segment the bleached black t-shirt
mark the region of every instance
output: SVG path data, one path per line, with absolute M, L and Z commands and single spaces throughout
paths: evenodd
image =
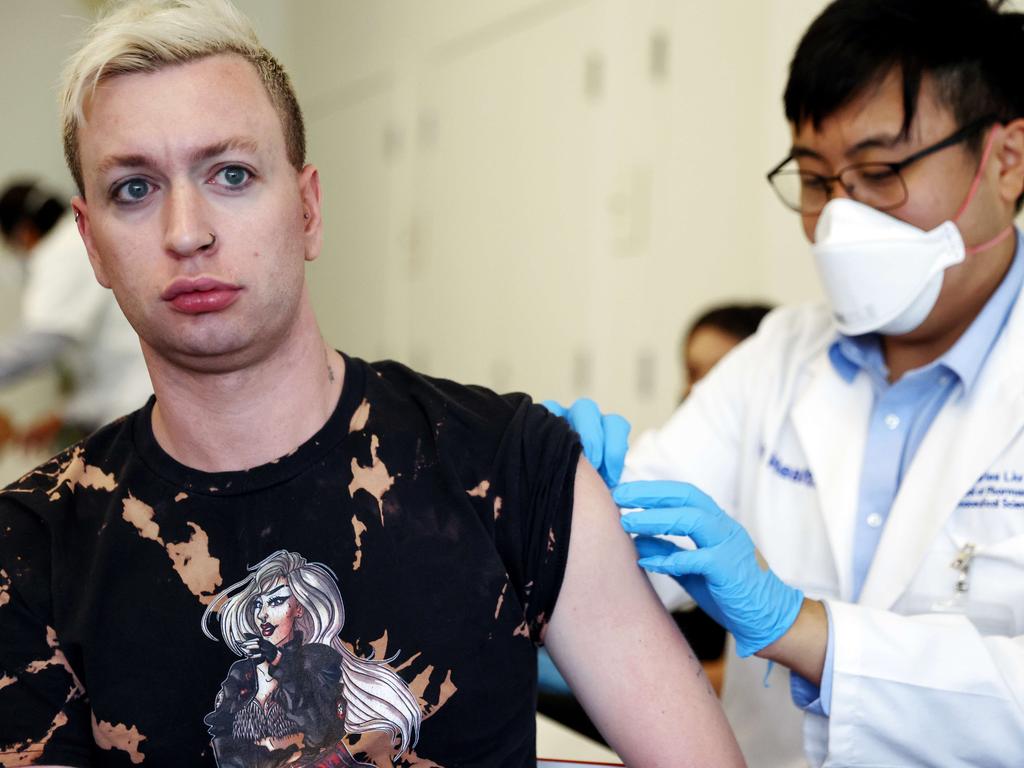
M 567 557 L 578 441 L 567 425 L 521 395 L 506 395 L 422 376 L 396 363 L 370 364 L 348 357 L 342 399 L 325 427 L 293 453 L 249 471 L 209 474 L 182 466 L 159 448 L 151 429 L 152 403 L 90 437 L 0 492 L 0 763 L 84 766 L 459 766 L 529 766 L 535 762 L 535 650 L 558 595 Z

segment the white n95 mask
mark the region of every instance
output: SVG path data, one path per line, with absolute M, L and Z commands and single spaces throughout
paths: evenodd
M 966 257 L 994 247 L 1014 231 L 1012 223 L 986 242 L 967 248 L 956 224 L 976 195 L 995 137 L 995 129 L 989 133 L 978 167 L 964 200 L 954 217 L 928 232 L 850 198 L 835 198 L 826 204 L 817 223 L 812 251 L 839 330 L 850 337 L 875 332 L 887 335 L 902 335 L 917 329 L 927 318 L 938 300 L 945 270 L 964 261 Z
M 853 336 L 874 332 L 890 335 L 909 333 L 921 325 L 934 307 L 940 293 L 945 269 L 964 261 L 967 252 L 955 222 L 947 221 L 928 232 L 852 199 L 838 198 L 828 202 L 821 214 L 816 229 L 812 252 L 837 325 L 842 333 Z

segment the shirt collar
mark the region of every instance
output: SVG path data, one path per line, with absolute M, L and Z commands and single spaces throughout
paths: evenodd
M 973 322 L 952 347 L 940 358 L 919 370 L 942 366 L 948 369 L 960 379 L 965 395 L 972 390 L 988 355 L 1006 324 L 1024 282 L 1024 238 L 1018 228 L 1016 234 L 1016 249 L 1012 263 L 1006 275 Z M 829 348 L 829 358 L 834 368 L 843 380 L 850 384 L 861 369 L 873 378 L 887 379 L 888 374 L 877 333 L 853 337 L 840 334 Z
M 879 361 L 880 353 L 877 334 L 870 334 L 854 337 L 839 334 L 838 339 L 833 342 L 829 349 L 829 355 L 831 363 L 844 381 L 851 383 L 859 372 L 863 370 L 871 374 L 886 374 L 884 360 Z M 871 354 L 877 350 L 877 354 Z

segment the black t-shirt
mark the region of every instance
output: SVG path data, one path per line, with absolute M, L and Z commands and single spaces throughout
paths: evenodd
M 54 763 L 75 766 L 388 766 L 527 766 L 535 762 L 536 646 L 558 595 L 567 557 L 578 441 L 567 425 L 521 395 L 498 396 L 489 391 L 422 376 L 396 363 L 369 364 L 348 357 L 342 398 L 325 427 L 293 453 L 248 471 L 205 474 L 180 465 L 159 448 L 151 429 L 152 404 L 96 433 L 0 492 L 0 764 Z

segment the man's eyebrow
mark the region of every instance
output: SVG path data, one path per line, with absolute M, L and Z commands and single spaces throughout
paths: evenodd
M 240 137 L 232 137 L 216 143 L 197 148 L 190 153 L 189 157 L 190 163 L 194 164 L 233 151 L 238 151 L 256 155 L 258 151 L 258 143 L 252 139 Z M 100 174 L 104 174 L 116 168 L 136 168 L 153 166 L 157 163 L 149 156 L 142 154 L 111 155 L 101 161 L 98 167 Z
M 191 153 L 190 159 L 193 164 L 233 151 L 245 152 L 251 154 L 255 154 L 259 151 L 257 142 L 251 139 L 242 137 L 233 137 L 217 143 L 198 148 Z
M 844 155 L 849 158 L 865 150 L 878 148 L 891 149 L 904 141 L 906 137 L 900 134 L 894 134 L 880 133 L 868 137 L 862 140 L 845 150 Z
M 104 174 L 115 168 L 130 168 L 145 167 L 151 165 L 152 161 L 148 156 L 140 154 L 131 154 L 127 155 L 117 155 L 109 156 L 99 163 L 98 169 L 100 174 Z
M 882 148 L 889 149 L 903 142 L 906 138 L 900 134 L 879 133 L 865 138 L 845 150 L 843 156 L 850 158 L 868 149 Z M 791 149 L 790 158 L 808 158 L 820 160 L 825 160 L 821 154 L 805 146 L 794 144 Z
M 790 157 L 794 159 L 801 158 L 809 158 L 821 160 L 825 159 L 820 153 L 803 146 L 794 144 L 792 147 L 790 153 Z

